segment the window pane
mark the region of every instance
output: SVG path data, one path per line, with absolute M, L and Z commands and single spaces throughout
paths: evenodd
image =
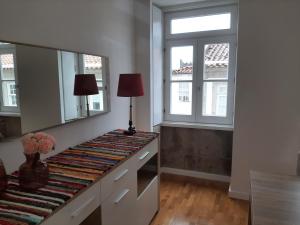
M 97 86 L 99 87 L 103 87 L 103 82 L 99 81 L 101 82 L 97 81 Z
M 13 54 L 1 54 L 0 57 L 1 72 L 1 76 L 2 80 L 15 80 L 14 67 L 14 65 Z
M 89 109 L 92 111 L 102 111 L 104 110 L 103 95 L 103 90 L 99 90 L 99 94 L 95 95 L 92 95 L 88 96 L 89 100 Z
M 212 15 L 195 17 L 176 19 L 171 20 L 171 34 L 187 33 L 192 32 L 197 32 L 208 31 L 217 30 L 230 29 L 231 27 L 231 14 L 229 13 L 223 13 L 225 14 Z
M 83 56 L 84 68 L 84 73 L 87 74 L 95 74 L 97 82 L 98 81 L 102 81 L 102 57 L 98 56 L 88 55 L 84 54 Z
M 4 106 L 16 107 L 17 106 L 16 93 L 16 86 L 14 81 L 3 81 L 2 84 L 2 94 L 3 102 Z
M 203 95 L 202 114 L 205 116 L 211 116 L 226 117 L 227 113 L 227 92 L 228 86 L 227 82 L 204 82 L 203 91 Z
M 172 47 L 171 50 L 171 79 L 172 81 L 179 80 L 192 80 L 193 78 L 193 46 L 181 46 L 179 47 Z
M 184 115 L 192 115 L 192 82 L 173 82 L 171 83 L 170 104 L 170 112 L 171 114 Z
M 205 80 L 210 79 L 227 79 L 228 77 L 229 54 L 229 43 L 221 43 L 217 44 L 208 44 L 204 46 L 204 78 Z

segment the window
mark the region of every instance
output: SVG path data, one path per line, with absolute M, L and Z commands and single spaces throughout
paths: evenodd
M 176 13 L 170 13 L 165 16 L 167 29 L 166 30 L 166 45 L 165 102 L 165 119 L 171 121 L 181 121 L 220 124 L 233 124 L 234 90 L 236 43 L 236 31 L 234 21 L 236 21 L 236 11 L 234 7 L 223 7 L 206 10 L 198 10 Z
M 1 43 L 0 46 L 0 83 L 1 81 L 0 89 L 1 93 L 0 97 L 0 107 L 2 112 L 18 112 L 17 90 L 16 85 L 16 78 L 15 71 L 16 73 L 15 62 L 15 55 L 13 47 L 12 48 L 10 44 Z
M 231 14 L 229 13 L 224 13 L 226 14 L 212 15 L 195 17 L 178 19 L 172 19 L 171 22 L 171 34 L 187 33 L 191 32 L 195 32 L 210 31 L 215 30 L 230 29 L 231 23 L 230 24 L 231 18 Z
M 171 62 L 171 67 L 172 69 L 170 83 L 171 87 L 171 114 L 187 115 L 191 115 L 192 111 L 192 103 L 191 105 L 192 96 L 191 91 L 192 93 L 193 69 L 193 46 L 187 46 L 173 47 L 171 50 L 172 59 Z M 189 99 L 189 101 L 186 100 Z
M 17 106 L 16 97 L 16 87 L 15 82 L 7 82 L 7 88 L 8 96 L 7 101 L 8 99 L 7 105 L 12 106 Z
M 107 103 L 103 100 L 106 99 L 106 90 L 105 63 L 102 57 L 84 54 L 82 55 L 83 73 L 86 74 L 95 74 L 98 87 L 99 93 L 98 95 L 92 95 L 88 96 L 89 103 L 89 107 L 91 114 L 95 111 L 99 112 L 100 111 L 105 111 L 106 109 L 106 105 Z

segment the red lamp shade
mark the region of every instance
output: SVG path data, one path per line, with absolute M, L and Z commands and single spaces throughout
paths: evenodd
M 142 79 L 141 74 L 120 74 L 119 79 L 118 90 L 117 95 L 121 97 L 132 97 L 143 96 L 144 94 Z
M 99 91 L 97 85 L 96 79 L 94 74 L 79 74 L 75 75 L 74 91 L 74 95 L 78 96 L 89 95 L 94 95 L 99 93 Z

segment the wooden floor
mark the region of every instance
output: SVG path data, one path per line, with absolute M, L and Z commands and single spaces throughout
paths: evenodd
M 228 184 L 207 181 L 191 178 L 166 174 L 162 174 L 161 179 L 161 186 L 160 190 L 161 198 L 161 206 L 160 211 L 152 221 L 151 225 L 248 225 L 248 202 L 239 200 L 230 199 L 227 194 L 228 190 Z

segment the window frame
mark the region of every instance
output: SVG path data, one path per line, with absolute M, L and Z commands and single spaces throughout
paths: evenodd
M 4 46 L 0 45 L 0 55 L 5 54 L 13 54 L 14 70 L 14 80 L 2 80 L 1 67 L 0 70 L 0 112 L 11 113 L 18 113 L 20 112 L 19 97 L 18 83 L 17 68 L 16 55 L 16 51 L 13 45 L 9 44 L 5 44 Z M 15 82 L 16 92 L 16 102 L 17 106 L 4 106 L 3 97 L 3 92 L 2 85 L 4 82 L 8 82 L 11 81 Z
M 165 15 L 165 23 L 166 27 L 165 40 L 165 49 L 164 100 L 164 121 L 181 122 L 189 122 L 205 124 L 233 125 L 234 109 L 235 80 L 236 72 L 236 62 L 237 40 L 236 34 L 237 20 L 237 6 L 229 6 L 224 7 L 219 7 L 171 13 Z M 187 46 L 190 45 L 194 45 L 193 60 L 192 101 L 192 115 L 181 115 L 171 114 L 171 98 L 171 82 L 170 78 L 171 68 L 171 47 Z M 185 18 L 193 16 L 202 16 L 220 13 L 224 13 L 225 12 L 231 12 L 231 28 L 227 30 L 207 31 L 179 34 L 170 34 L 170 25 L 171 19 L 178 18 Z M 228 75 L 228 79 L 208 79 L 204 80 L 203 74 L 204 70 L 204 46 L 207 44 L 217 44 L 219 43 L 229 43 L 229 54 Z M 227 82 L 227 110 L 226 117 L 202 115 L 203 91 L 204 82 Z
M 196 122 L 202 123 L 215 124 L 222 124 L 229 125 L 233 124 L 234 102 L 235 83 L 236 65 L 236 37 L 232 35 L 230 36 L 222 36 L 211 38 L 203 38 L 200 40 L 198 40 L 199 45 L 198 46 L 198 54 L 203 56 L 197 60 L 204 60 L 204 45 L 208 44 L 229 43 L 229 54 L 228 75 L 228 79 L 210 79 L 204 80 L 203 75 L 204 67 L 203 69 L 204 63 L 198 63 L 198 69 L 199 73 L 197 77 L 198 77 L 198 90 L 200 93 L 197 101 L 199 112 L 196 117 Z M 203 91 L 203 87 L 205 82 L 227 82 L 227 110 L 226 117 L 214 116 L 208 116 L 202 115 Z
M 196 82 L 194 82 L 198 73 L 197 68 L 195 64 L 197 57 L 197 41 L 193 40 L 174 40 L 176 41 L 171 41 L 166 43 L 166 51 L 165 56 L 166 56 L 165 60 L 166 64 L 165 69 L 165 85 L 166 83 L 164 90 L 165 88 L 165 120 L 172 121 L 190 122 L 194 122 L 196 118 L 196 111 L 195 113 L 196 105 L 195 107 L 196 102 L 194 99 L 196 95 L 196 87 L 195 89 Z M 171 77 L 170 75 L 171 69 L 171 65 L 170 61 L 171 57 L 171 48 L 174 47 L 179 47 L 182 46 L 193 46 L 193 76 L 192 80 L 176 81 L 171 81 Z M 170 99 L 171 83 L 174 82 L 192 82 L 192 106 L 191 115 L 185 115 L 171 114 L 171 103 Z
M 173 39 L 188 38 L 192 38 L 210 36 L 229 35 L 238 33 L 237 32 L 237 19 L 238 13 L 237 6 L 235 5 L 231 5 L 227 6 L 222 6 L 207 8 L 197 9 L 193 10 L 183 11 L 167 13 L 165 16 L 165 39 Z M 171 31 L 171 21 L 174 19 L 181 19 L 186 18 L 206 16 L 223 14 L 226 13 L 230 13 L 231 15 L 231 24 L 230 29 L 226 29 L 214 30 L 194 32 L 182 33 L 172 34 Z

